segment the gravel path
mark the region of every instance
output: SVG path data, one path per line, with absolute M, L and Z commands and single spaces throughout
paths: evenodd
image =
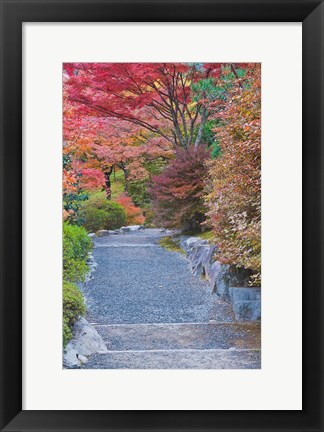
M 255 324 L 240 324 L 235 321 L 230 305 L 217 299 L 211 292 L 208 282 L 192 275 L 189 264 L 184 255 L 166 250 L 157 243 L 164 234 L 158 228 L 144 230 L 109 236 L 96 239 L 93 254 L 98 266 L 91 280 L 82 288 L 86 301 L 88 313 L 87 319 L 95 327 L 106 343 L 109 353 L 94 355 L 84 367 L 91 369 L 101 368 L 108 369 L 128 368 L 163 369 L 223 369 L 260 368 L 260 327 Z
M 97 239 L 93 253 L 95 261 L 99 264 L 93 279 L 86 285 L 85 292 L 89 312 L 88 317 L 90 321 L 98 324 L 129 323 L 165 323 L 208 322 L 211 318 L 221 322 L 234 321 L 229 307 L 225 304 L 217 312 L 216 317 L 214 305 L 215 297 L 211 294 L 208 282 L 202 280 L 191 274 L 189 264 L 184 255 L 177 252 L 171 252 L 158 245 L 158 240 L 164 235 L 157 229 L 148 229 L 139 231 L 104 237 Z

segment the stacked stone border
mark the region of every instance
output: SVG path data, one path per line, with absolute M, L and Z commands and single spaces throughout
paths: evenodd
M 211 244 L 206 240 L 201 239 L 197 237 L 180 236 L 178 239 L 180 247 L 186 252 L 186 256 L 190 263 L 191 269 L 194 275 L 205 278 L 209 281 L 212 293 L 214 293 L 221 299 L 231 303 L 235 314 L 235 318 L 239 321 L 261 321 L 261 287 L 249 287 L 249 278 L 252 273 L 248 270 L 227 265 L 214 260 L 214 256 L 216 251 L 216 246 Z

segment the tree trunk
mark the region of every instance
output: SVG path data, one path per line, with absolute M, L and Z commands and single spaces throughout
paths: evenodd
M 201 118 L 201 122 L 199 127 L 196 139 L 194 145 L 197 148 L 200 143 L 201 139 L 202 139 L 203 131 L 205 125 L 208 117 L 208 113 L 206 109 L 203 106 L 202 111 Z
M 121 163 L 117 165 L 119 166 L 118 167 L 123 170 L 125 182 L 124 192 L 128 195 L 128 185 L 129 171 L 125 163 Z
M 123 168 L 124 175 L 125 179 L 125 186 L 124 190 L 127 195 L 128 193 L 128 184 L 129 170 L 125 168 Z
M 109 200 L 111 200 L 112 196 L 111 193 L 111 182 L 110 177 L 112 173 L 113 169 L 113 166 L 112 166 L 105 171 L 104 170 L 105 180 L 105 184 L 106 198 Z

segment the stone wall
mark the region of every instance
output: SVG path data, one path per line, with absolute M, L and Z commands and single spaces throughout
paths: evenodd
M 223 264 L 213 259 L 214 254 L 216 251 L 216 246 L 210 245 L 208 241 L 196 237 L 180 236 L 180 246 L 186 253 L 187 259 L 189 260 L 193 274 L 199 277 L 205 277 L 210 283 L 211 290 L 220 298 L 232 304 L 236 319 L 239 321 L 261 321 L 261 288 L 255 287 L 249 287 L 248 283 L 251 272 L 245 269 L 239 269 L 229 265 Z

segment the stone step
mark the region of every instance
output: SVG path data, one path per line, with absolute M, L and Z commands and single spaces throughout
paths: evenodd
M 188 349 L 185 350 L 158 350 L 144 351 L 140 350 L 136 351 L 113 351 L 103 354 L 97 354 L 91 357 L 88 362 L 83 367 L 87 369 L 261 369 L 261 350 L 223 349 L 196 350 Z
M 184 324 L 132 324 L 98 325 L 94 326 L 105 342 L 107 346 L 108 350 L 116 351 L 139 350 L 166 350 L 193 349 L 197 350 L 216 349 L 227 349 L 231 348 L 242 349 L 260 349 L 260 325 L 253 323 L 186 323 Z

